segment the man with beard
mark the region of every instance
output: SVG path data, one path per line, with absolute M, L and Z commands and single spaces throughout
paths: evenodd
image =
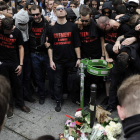
M 66 20 L 66 12 L 63 5 L 59 5 L 56 7 L 56 11 L 55 13 L 57 17 L 57 21 L 53 27 L 50 27 L 50 29 L 48 35 L 49 40 L 48 41 L 51 45 L 48 50 L 49 57 L 50 61 L 50 65 L 51 67 L 54 71 L 54 92 L 55 98 L 57 103 L 55 109 L 58 113 L 59 112 L 61 111 L 62 97 L 62 92 L 63 86 L 62 82 L 64 74 L 64 72 L 68 72 L 68 70 L 76 66 L 76 67 L 79 66 L 81 57 L 80 54 L 80 47 L 81 45 L 79 36 L 78 31 L 78 29 L 75 24 Z
M 23 98 L 23 88 L 21 79 L 19 77 L 22 71 L 24 55 L 23 41 L 21 32 L 20 31 L 18 28 L 14 28 L 13 20 L 9 18 L 4 18 L 6 19 L 2 19 L 2 29 L 0 32 L 0 73 L 9 79 L 12 86 L 14 87 L 16 95 L 16 106 L 18 107 L 23 111 L 27 113 L 31 112 L 29 108 L 25 106 Z M 7 115 L 8 119 L 9 118 L 13 117 L 13 111 L 14 107 L 13 100 L 13 96 L 11 93 L 9 108 Z M 18 54 L 17 53 L 17 49 L 19 50 L 19 54 Z M 18 60 L 18 55 L 19 55 L 19 59 Z
M 45 81 L 44 76 L 45 78 L 44 71 L 43 72 L 44 68 L 47 72 L 49 80 L 51 96 L 53 96 L 53 72 L 50 67 L 49 62 L 49 58 L 47 54 L 47 50 L 45 46 L 46 40 L 47 35 L 48 27 L 49 26 L 47 21 L 46 20 L 42 15 L 42 9 L 41 7 L 37 5 L 33 5 L 31 8 L 31 12 L 32 18 L 29 22 L 29 44 L 31 51 L 31 58 L 32 64 L 35 80 L 37 84 L 39 92 L 39 97 L 40 95 L 39 102 L 40 104 L 44 104 L 46 95 L 45 90 Z
M 87 7 L 83 7 L 81 11 L 80 10 L 80 15 L 79 24 L 81 23 L 82 27 L 81 25 L 82 28 L 79 27 L 79 33 L 81 41 L 81 57 L 82 59 L 86 58 L 91 59 L 101 59 L 103 60 L 105 56 L 104 51 L 104 43 L 101 44 L 103 37 L 101 36 L 102 32 L 96 25 L 96 21 L 92 18 L 91 13 L 91 9 Z M 86 72 L 85 85 L 85 104 L 87 104 L 89 103 L 90 93 L 90 86 L 92 83 L 96 83 L 98 88 L 97 89 L 98 93 L 101 92 L 100 84 L 102 79 L 99 77 L 91 75 L 87 73 Z

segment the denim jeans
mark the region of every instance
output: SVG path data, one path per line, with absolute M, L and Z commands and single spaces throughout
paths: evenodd
M 31 58 L 33 70 L 34 75 L 35 79 L 36 82 L 38 87 L 40 98 L 45 98 L 46 94 L 45 96 L 45 83 L 44 79 L 45 75 L 44 74 L 43 69 L 45 69 L 47 73 L 49 81 L 49 86 L 51 95 L 55 94 L 54 93 L 54 78 L 53 71 L 50 67 L 49 59 L 48 55 L 44 53 L 40 54 L 31 53 Z

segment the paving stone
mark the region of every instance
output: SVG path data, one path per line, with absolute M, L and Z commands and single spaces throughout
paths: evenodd
M 23 118 L 32 122 L 36 122 L 42 118 L 44 115 L 45 117 L 45 113 L 35 109 L 31 107 L 30 106 L 31 112 L 29 114 L 22 111 L 19 111 L 19 109 L 15 109 L 14 111 L 14 115 L 15 113 L 16 115 L 21 117 L 22 118 Z
M 37 103 L 31 105 L 31 108 L 33 108 L 42 112 L 46 113 L 50 111 L 54 111 L 55 104 L 56 106 L 55 100 L 49 99 L 51 98 L 46 98 L 45 101 L 46 102 L 42 105 L 40 105 L 38 101 Z
M 29 121 L 22 118 L 16 115 L 15 114 L 14 118 L 10 119 L 7 119 L 6 122 L 5 126 L 17 132 L 18 133 L 19 133 L 24 136 L 30 139 L 32 139 L 45 134 L 47 133 L 43 130 L 45 129 L 42 129 L 41 125 L 38 125 L 34 122 Z
M 51 131 L 51 133 L 54 137 L 55 135 L 55 138 L 58 138 L 59 134 L 62 133 L 63 133 L 64 127 L 65 121 L 66 123 L 67 117 L 63 114 L 65 114 L 62 110 L 61 112 L 49 111 L 51 112 L 47 113 L 45 117 L 41 119 L 38 123 L 39 124 L 44 128 L 44 131 L 45 129 L 47 133 L 48 129 L 52 130 Z
M 27 140 L 27 139 L 19 135 L 12 131 L 11 131 L 5 127 L 4 127 L 1 132 L 0 137 L 1 140 Z

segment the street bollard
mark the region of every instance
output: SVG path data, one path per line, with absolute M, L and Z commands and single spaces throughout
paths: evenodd
M 96 117 L 96 91 L 97 87 L 96 84 L 92 84 L 90 88 L 91 88 L 90 102 L 90 109 L 89 107 L 90 111 L 90 127 L 92 128 L 94 124 Z

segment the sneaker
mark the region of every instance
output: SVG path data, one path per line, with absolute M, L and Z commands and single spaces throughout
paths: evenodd
M 31 110 L 29 110 L 31 109 L 26 106 L 23 106 L 19 108 L 24 112 L 29 113 L 30 113 Z
M 104 99 L 100 104 L 101 107 L 103 107 L 103 106 L 108 104 L 109 97 L 108 96 L 104 98 Z
M 29 102 L 32 103 L 36 103 L 36 100 L 30 96 L 26 96 L 24 99 L 24 100 Z
M 56 112 L 60 112 L 61 110 L 61 102 L 57 101 L 57 103 L 55 109 Z
M 7 112 L 7 118 L 9 119 L 13 118 L 14 114 L 13 113 L 13 108 L 11 107 L 10 106 Z
M 39 104 L 43 105 L 45 102 L 45 98 L 40 98 L 39 100 Z

